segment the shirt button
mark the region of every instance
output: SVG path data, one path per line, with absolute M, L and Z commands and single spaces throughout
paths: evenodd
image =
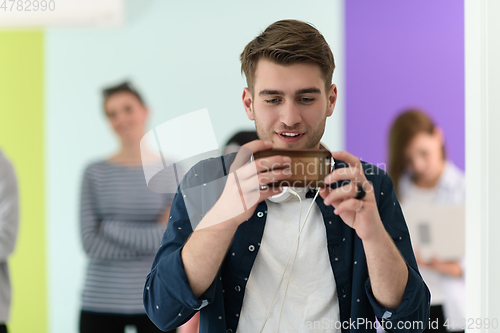
M 229 333 L 233 333 L 233 330 L 231 329 L 227 329 L 226 332 Z
M 241 291 L 241 287 L 240 286 L 236 286 L 235 289 L 235 291 L 240 292 Z
M 259 211 L 257 214 L 257 217 L 262 218 L 264 215 L 264 213 Z
M 248 248 L 249 251 L 252 252 L 255 250 L 255 246 L 254 245 L 250 245 Z

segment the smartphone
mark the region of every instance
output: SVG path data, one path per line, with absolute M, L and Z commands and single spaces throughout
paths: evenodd
M 254 160 L 259 164 L 258 160 L 264 158 L 276 155 L 288 156 L 292 159 L 290 168 L 293 175 L 287 179 L 271 183 L 269 186 L 278 187 L 288 186 L 293 187 L 306 187 L 315 188 L 328 186 L 324 183 L 324 179 L 331 171 L 332 159 L 331 154 L 328 150 L 320 149 L 270 149 L 254 153 Z

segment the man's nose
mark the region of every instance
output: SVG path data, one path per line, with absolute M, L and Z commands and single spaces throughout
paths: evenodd
M 280 121 L 287 127 L 293 127 L 301 123 L 302 119 L 301 113 L 299 107 L 292 102 L 288 102 L 283 105 L 283 106 L 280 113 Z

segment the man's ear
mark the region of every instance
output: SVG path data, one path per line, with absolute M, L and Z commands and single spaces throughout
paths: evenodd
M 245 87 L 243 91 L 242 98 L 243 105 L 245 109 L 248 119 L 253 121 L 254 120 L 254 116 L 252 108 L 253 103 L 253 99 L 251 91 L 250 92 L 249 88 Z
M 332 84 L 328 92 L 328 98 L 327 117 L 330 117 L 333 113 L 336 104 L 337 96 L 337 89 L 335 84 Z

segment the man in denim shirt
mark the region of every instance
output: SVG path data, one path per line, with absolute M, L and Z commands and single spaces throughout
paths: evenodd
M 376 332 L 375 317 L 384 322 L 388 330 L 396 332 L 421 332 L 427 325 L 430 295 L 418 271 L 406 225 L 391 180 L 385 172 L 345 152 L 334 152 L 335 168 L 324 180 L 333 186 L 317 191 L 296 189 L 293 193 L 301 199 L 277 204 L 267 199 L 280 193 L 280 189 L 266 186 L 274 181 L 285 180 L 290 177 L 290 159 L 284 156 L 275 156 L 247 163 L 251 154 L 271 148 L 319 149 L 327 118 L 333 113 L 337 95 L 336 85 L 331 84 L 335 64 L 331 50 L 321 34 L 311 25 L 296 20 L 282 20 L 274 23 L 247 45 L 241 56 L 242 68 L 247 80 L 242 99 L 248 118 L 254 121 L 260 140 L 248 143 L 240 153 L 202 161 L 192 168 L 184 178 L 172 205 L 170 222 L 145 285 L 144 302 L 148 315 L 157 326 L 164 330 L 179 326 L 200 310 L 200 332 Z M 302 211 L 302 202 L 311 203 L 310 218 L 297 227 L 295 221 Z M 225 180 L 219 196 L 207 195 L 208 187 L 218 179 Z

